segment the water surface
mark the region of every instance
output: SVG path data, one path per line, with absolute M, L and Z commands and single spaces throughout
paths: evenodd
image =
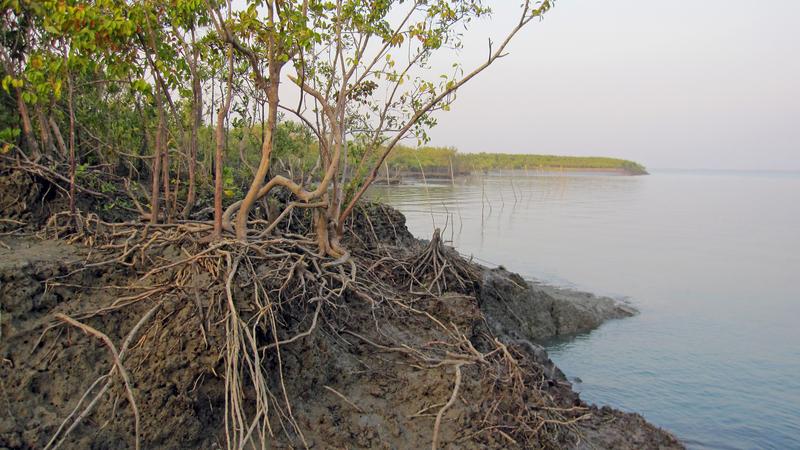
M 644 177 L 574 173 L 496 173 L 443 183 L 372 187 L 371 196 L 388 202 L 406 214 L 410 231 L 420 237 L 430 236 L 434 227 L 444 228 L 443 234 L 462 253 L 475 256 L 487 264 L 501 264 L 528 277 L 606 295 L 628 298 L 642 313 L 634 318 L 609 322 L 590 334 L 550 345 L 548 351 L 568 377 L 581 377 L 575 386 L 585 400 L 643 414 L 648 420 L 675 433 L 688 447 L 725 449 L 800 448 L 800 182 L 800 173 L 659 171 Z

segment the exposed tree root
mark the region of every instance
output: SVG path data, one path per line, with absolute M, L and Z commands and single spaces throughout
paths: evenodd
M 423 288 L 428 294 L 440 295 L 446 291 L 466 293 L 473 293 L 476 284 L 479 279 L 479 274 L 474 265 L 466 261 L 453 250 L 445 247 L 442 241 L 440 229 L 436 228 L 430 241 L 423 251 L 406 262 L 402 268 L 408 276 L 409 289 L 413 290 L 418 287 Z
M 440 409 L 436 416 L 433 432 L 432 445 L 432 450 L 438 450 L 439 432 L 444 413 L 455 403 L 461 383 L 461 367 L 462 363 L 454 363 L 455 375 L 454 387 L 450 397 L 446 404 Z
M 123 352 L 127 349 L 131 339 L 126 339 L 121 353 L 117 351 L 116 347 L 107 335 L 86 324 L 81 323 L 70 317 L 60 313 L 56 313 L 55 318 L 67 324 L 80 329 L 86 333 L 100 339 L 109 350 L 112 355 L 114 363 L 113 367 L 107 375 L 102 376 L 92 384 L 78 403 L 72 413 L 62 424 L 49 442 L 46 448 L 58 448 L 69 434 L 91 410 L 95 403 L 109 387 L 115 371 L 119 373 L 124 382 L 126 392 L 133 411 L 135 423 L 135 437 L 134 446 L 136 450 L 140 449 L 140 417 L 139 412 L 132 389 L 131 377 L 122 363 Z M 62 429 L 72 418 L 77 409 L 95 387 L 104 379 L 108 381 L 101 391 L 69 427 L 63 435 L 59 436 Z M 143 323 L 154 313 L 158 306 L 156 306 L 142 318 L 129 336 L 133 336 Z M 54 444 L 55 439 L 60 437 L 59 441 Z
M 353 263 L 349 274 L 343 270 L 340 261 L 328 259 L 314 248 L 314 240 L 294 237 L 268 239 L 255 243 L 228 240 L 203 245 L 197 236 L 208 231 L 207 224 L 187 223 L 161 226 L 105 223 L 95 216 L 77 216 L 75 221 L 63 214 L 52 217 L 43 233 L 72 242 L 79 242 L 106 256 L 81 266 L 68 275 L 100 266 L 117 264 L 137 270 L 141 275 L 129 288 L 136 291 L 99 310 L 82 312 L 79 316 L 83 319 L 112 313 L 117 310 L 147 300 L 162 302 L 172 297 L 183 295 L 192 284 L 188 280 L 206 272 L 210 281 L 205 289 L 218 292 L 224 286 L 224 302 L 210 322 L 224 324 L 225 398 L 225 422 L 228 448 L 264 447 L 276 436 L 272 421 L 276 420 L 289 440 L 307 446 L 302 431 L 294 417 L 282 376 L 280 347 L 313 334 L 324 305 L 333 303 L 349 289 L 356 289 L 356 267 Z M 58 320 L 80 328 L 102 339 L 114 354 L 115 369 L 93 384 L 76 407 L 75 412 L 93 389 L 106 379 L 106 384 L 62 436 L 60 428 L 50 443 L 57 447 L 107 390 L 114 370 L 122 374 L 128 387 L 128 376 L 112 343 L 103 333 L 64 315 L 56 315 Z M 309 328 L 286 339 L 281 336 L 281 309 L 305 309 L 308 304 L 316 304 Z M 265 360 L 276 358 L 279 392 L 275 392 Z M 179 248 L 183 256 L 167 261 L 160 255 Z M 130 402 L 135 410 L 132 391 L 128 389 Z M 138 449 L 138 410 L 136 424 Z M 63 424 L 71 422 L 72 414 Z
M 441 301 L 437 293 L 448 291 L 472 291 L 477 269 L 443 246 L 437 230 L 430 244 L 413 257 L 395 256 L 387 249 L 359 250 L 352 257 L 335 259 L 319 253 L 315 238 L 281 233 L 258 241 L 225 240 L 205 243 L 199 238 L 208 234 L 208 224 L 192 222 L 158 225 L 105 223 L 94 216 L 55 215 L 41 233 L 90 247 L 91 258 L 67 275 L 47 281 L 49 286 L 56 286 L 65 278 L 86 270 L 111 265 L 132 271 L 134 280 L 130 285 L 108 287 L 128 293 L 98 309 L 59 315 L 45 333 L 59 328 L 59 323 L 68 323 L 100 338 L 112 352 L 113 367 L 90 385 L 50 440 L 47 448 L 58 448 L 110 391 L 115 373 L 120 375 L 137 424 L 139 415 L 131 386 L 135 381 L 122 365 L 138 335 L 137 357 L 150 357 L 148 321 L 160 329 L 186 326 L 167 314 L 155 319 L 158 309 L 175 301 L 197 304 L 201 333 L 210 351 L 219 355 L 221 373 L 211 368 L 209 374 L 224 379 L 224 444 L 228 449 L 265 448 L 277 445 L 305 448 L 310 445 L 305 430 L 295 415 L 293 397 L 286 385 L 284 347 L 294 345 L 319 333 L 329 333 L 345 343 L 344 335 L 351 336 L 377 353 L 397 353 L 397 362 L 427 371 L 455 371 L 455 383 L 446 402 L 424 408 L 417 417 L 434 417 L 430 446 L 435 449 L 454 438 L 442 432 L 452 411 L 474 410 L 462 438 L 478 442 L 499 436 L 510 445 L 527 448 L 556 447 L 571 439 L 575 422 L 582 419 L 583 410 L 562 408 L 541 389 L 547 381 L 538 368 L 486 333 L 469 336 L 464 329 L 437 317 L 431 306 Z M 126 337 L 119 353 L 103 332 L 86 324 L 88 320 L 95 320 L 144 302 L 152 304 Z M 438 337 L 422 345 L 403 342 L 379 343 L 389 317 L 418 322 Z M 365 311 L 372 320 L 377 338 L 364 336 L 347 323 L 350 313 L 363 317 Z M 323 387 L 358 413 L 364 410 L 332 386 Z M 138 447 L 139 425 L 134 426 Z M 361 312 L 349 309 L 360 303 Z

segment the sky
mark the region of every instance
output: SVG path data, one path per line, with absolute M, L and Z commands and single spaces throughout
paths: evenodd
M 464 152 L 496 152 L 612 156 L 635 160 L 651 168 L 690 168 L 756 170 L 800 170 L 800 25 L 800 0 L 741 1 L 737 0 L 664 1 L 642 0 L 559 0 L 541 22 L 531 24 L 508 46 L 509 54 L 462 88 L 452 111 L 439 114 L 439 125 L 431 131 L 432 145 L 453 146 Z M 497 42 L 517 16 L 517 0 L 492 1 L 493 17 L 476 25 L 467 31 L 465 48 L 456 56 L 467 68 L 479 64 L 486 55 L 489 35 Z

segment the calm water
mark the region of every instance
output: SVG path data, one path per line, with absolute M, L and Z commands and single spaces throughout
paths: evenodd
M 674 432 L 690 448 L 800 449 L 800 235 L 800 174 L 660 171 L 645 177 L 631 177 L 573 174 L 497 174 L 434 185 L 375 186 L 371 195 L 394 205 L 407 215 L 409 227 L 417 236 L 428 236 L 437 225 L 461 252 L 551 283 L 618 297 L 626 297 L 642 311 L 636 318 L 609 322 L 596 331 L 549 347 L 550 355 L 569 377 L 580 377 L 583 382 L 574 384 L 585 400 L 641 413 L 650 421 Z

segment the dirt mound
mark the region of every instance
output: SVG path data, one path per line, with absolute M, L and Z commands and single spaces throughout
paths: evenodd
M 262 244 L 198 244 L 185 228 L 172 227 L 157 231 L 87 222 L 75 244 L 29 238 L 4 238 L 7 249 L 0 249 L 0 359 L 0 448 L 42 448 L 51 443 L 67 448 L 134 448 L 137 434 L 142 448 L 220 448 L 250 445 L 280 448 L 518 448 L 559 448 L 587 445 L 597 448 L 680 447 L 675 439 L 633 415 L 584 405 L 542 350 L 524 341 L 503 342 L 493 337 L 475 296 L 468 293 L 439 293 L 410 292 L 396 265 L 419 260 L 431 247 L 411 240 L 401 221 L 361 224 L 357 240 L 369 245 L 353 246 L 353 265 L 327 260 L 306 251 L 307 241 L 280 236 Z M 105 334 L 112 346 L 97 338 Z

